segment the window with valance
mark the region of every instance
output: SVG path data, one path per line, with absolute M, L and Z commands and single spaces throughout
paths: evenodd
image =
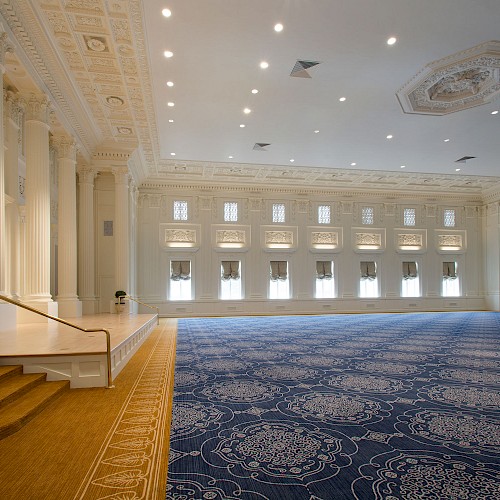
M 287 261 L 270 261 L 270 277 L 271 281 L 283 281 L 287 280 L 288 275 L 287 273 L 288 265 Z
M 402 265 L 402 269 L 403 279 L 405 280 L 409 280 L 416 279 L 417 277 L 417 266 L 416 262 L 403 262 Z
M 189 280 L 191 277 L 191 265 L 190 261 L 171 261 L 171 280 L 176 281 L 185 280 Z
M 361 263 L 360 261 L 360 266 L 361 280 L 374 280 L 377 278 L 376 267 L 376 263 L 372 261 L 362 261 Z
M 456 262 L 443 262 L 443 279 L 448 280 L 453 280 L 457 278 Z
M 332 262 L 330 261 L 317 261 L 316 264 L 316 278 L 321 280 L 324 279 L 332 279 L 333 274 L 332 273 Z
M 238 280 L 240 277 L 240 261 L 222 261 L 221 266 L 222 270 L 221 279 L 225 281 L 233 279 L 234 280 Z

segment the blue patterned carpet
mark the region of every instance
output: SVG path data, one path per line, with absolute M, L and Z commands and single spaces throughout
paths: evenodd
M 249 318 L 191 319 L 179 321 L 167 499 L 331 500 L 406 499 L 500 499 L 500 313 L 451 313 L 393 314 Z

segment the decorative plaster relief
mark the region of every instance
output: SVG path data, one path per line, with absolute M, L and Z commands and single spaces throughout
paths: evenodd
M 325 245 L 338 246 L 338 232 L 311 232 L 311 245 Z
M 417 247 L 415 246 L 421 247 L 423 244 L 422 234 L 398 234 L 398 236 L 397 243 L 399 247 L 403 247 L 408 246 Z
M 491 102 L 500 93 L 500 41 L 493 40 L 430 63 L 410 82 L 403 87 L 397 94 L 404 111 L 408 113 L 443 115 Z
M 170 229 L 165 229 L 165 243 L 196 243 L 196 230 Z
M 441 247 L 462 247 L 462 236 L 460 235 L 438 235 L 438 245 Z
M 226 243 L 230 243 L 245 244 L 246 240 L 245 235 L 245 231 L 241 230 L 216 230 L 216 244 Z
M 293 245 L 293 232 L 289 231 L 265 231 L 265 245 L 272 244 L 282 244 Z
M 380 247 L 382 244 L 382 239 L 381 234 L 371 233 L 356 233 L 355 241 L 356 245 L 365 245 L 376 246 Z

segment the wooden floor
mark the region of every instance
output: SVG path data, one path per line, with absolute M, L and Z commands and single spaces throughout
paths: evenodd
M 106 351 L 106 337 L 104 332 L 98 332 L 86 333 L 57 322 L 51 321 L 47 323 L 29 323 L 20 325 L 14 330 L 0 332 L 0 357 L 11 356 L 49 356 L 69 354 L 86 354 L 101 353 Z M 156 316 L 152 314 L 116 314 L 105 313 L 101 314 L 84 316 L 80 318 L 71 318 L 71 322 L 83 328 L 89 329 L 96 328 L 106 328 L 110 333 L 112 350 L 116 348 L 142 326 Z

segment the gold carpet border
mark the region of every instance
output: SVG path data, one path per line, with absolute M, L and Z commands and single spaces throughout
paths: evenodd
M 175 358 L 175 334 L 168 335 L 164 325 L 153 348 L 103 444 L 75 498 L 81 500 L 151 500 L 157 497 L 159 486 L 163 499 L 165 495 L 166 465 L 168 453 Z

